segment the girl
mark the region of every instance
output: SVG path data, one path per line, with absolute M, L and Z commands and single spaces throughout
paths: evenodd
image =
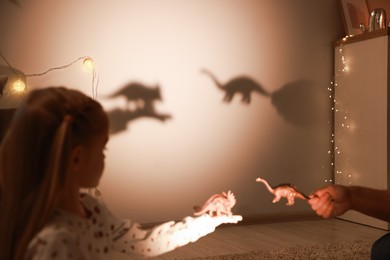
M 197 217 L 188 217 L 179 223 L 168 222 L 149 230 L 142 230 L 139 225 L 128 220 L 118 220 L 104 206 L 91 196 L 80 193 L 80 188 L 92 188 L 98 185 L 104 166 L 104 149 L 108 139 L 108 118 L 101 105 L 97 102 L 78 91 L 59 87 L 52 87 L 32 91 L 16 113 L 1 144 L 0 153 L 0 259 L 109 259 L 112 251 L 149 256 L 156 256 L 175 249 L 214 231 L 215 227 L 223 223 L 236 223 L 241 220 L 242 216 L 229 216 L 211 217 L 207 214 Z

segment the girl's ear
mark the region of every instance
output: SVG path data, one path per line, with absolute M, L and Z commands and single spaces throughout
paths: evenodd
M 83 146 L 79 145 L 75 147 L 72 150 L 70 158 L 70 169 L 72 172 L 76 172 L 80 171 L 81 167 L 82 163 L 83 164 L 85 156 L 85 149 Z

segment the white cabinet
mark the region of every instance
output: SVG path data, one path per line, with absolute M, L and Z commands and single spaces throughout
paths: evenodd
M 365 186 L 380 189 L 389 189 L 389 162 L 390 157 L 389 104 L 389 38 L 387 29 L 374 34 L 370 37 L 362 38 L 357 40 L 349 39 L 335 46 L 335 50 L 334 115 L 335 122 L 334 137 L 334 176 L 336 184 Z M 375 219 L 354 211 L 350 211 L 339 218 L 388 230 L 390 226 L 388 222 Z

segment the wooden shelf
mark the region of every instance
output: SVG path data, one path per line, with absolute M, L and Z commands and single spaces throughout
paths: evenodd
M 390 29 L 388 28 L 384 28 L 386 29 L 381 29 L 370 32 L 366 32 L 362 34 L 351 36 L 347 36 L 343 38 L 336 41 L 334 45 L 335 47 L 344 45 L 357 42 L 382 36 L 390 34 Z

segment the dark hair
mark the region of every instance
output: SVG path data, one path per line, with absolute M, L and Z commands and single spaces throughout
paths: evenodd
M 108 118 L 102 107 L 98 102 L 78 91 L 60 87 L 51 87 L 32 91 L 27 97 L 25 101 L 17 110 L 4 137 L 0 147 L 0 259 L 22 259 L 28 244 L 35 234 L 45 225 L 57 206 L 59 197 L 67 180 L 66 176 L 70 153 L 73 147 L 80 144 L 87 144 L 93 135 L 101 133 L 108 128 Z

